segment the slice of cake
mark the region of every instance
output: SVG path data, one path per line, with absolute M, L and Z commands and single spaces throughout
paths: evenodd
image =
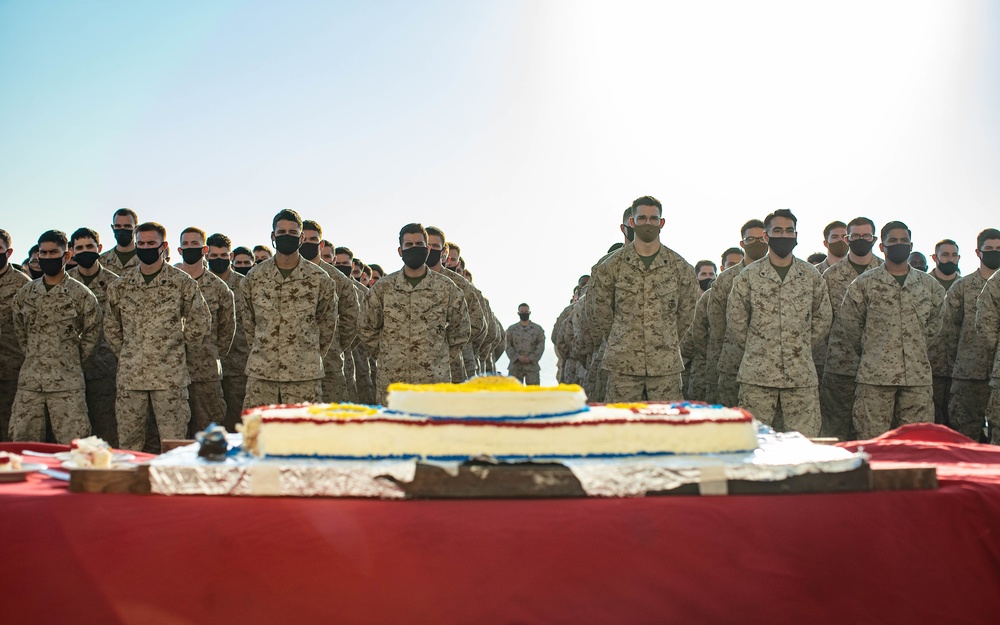
M 75 439 L 71 440 L 70 460 L 79 468 L 111 468 L 113 452 L 109 444 L 96 436 L 91 436 L 83 439 Z
M 22 457 L 13 453 L 5 452 L 0 452 L 0 472 L 22 471 Z

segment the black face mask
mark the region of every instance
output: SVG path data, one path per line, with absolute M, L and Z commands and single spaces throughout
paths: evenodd
M 142 248 L 136 247 L 136 254 L 140 262 L 147 265 L 155 264 L 161 256 L 162 252 L 162 248 Z
M 627 225 L 623 224 L 624 232 L 626 239 L 630 242 L 634 242 L 635 233 L 633 228 Z
M 299 253 L 308 260 L 313 261 L 319 254 L 319 243 L 302 243 L 299 247 Z
M 1 271 L 7 266 L 8 260 L 8 255 L 5 253 L 1 254 L 0 255 L 0 271 Z
M 99 258 L 100 254 L 96 252 L 81 252 L 74 255 L 73 258 L 79 266 L 88 269 L 92 268 Z
M 894 245 L 885 245 L 884 248 L 887 260 L 897 264 L 906 263 L 912 249 L 912 244 L 896 244 Z
M 518 313 L 518 315 L 521 321 L 528 321 L 530 317 L 530 313 Z
M 702 291 L 707 291 L 711 286 L 714 281 L 714 278 L 707 278 L 699 280 L 699 285 Z
M 958 271 L 958 267 L 957 263 L 951 262 L 947 262 L 943 263 L 938 263 L 937 267 L 940 272 L 945 275 L 953 275 Z
M 247 275 L 249 272 L 253 267 L 252 266 L 248 267 L 246 267 L 234 266 L 233 268 L 236 272 L 241 274 L 242 275 Z
M 428 258 L 428 248 L 418 246 L 405 249 L 403 249 L 401 253 L 404 264 L 411 269 L 416 269 L 425 264 Z
M 36 279 L 41 278 L 44 274 L 41 270 L 37 270 L 29 266 L 28 267 L 29 271 L 32 279 Z
M 53 277 L 58 275 L 64 270 L 64 257 L 61 256 L 56 258 L 39 258 L 38 260 L 40 268 L 44 274 Z
M 117 244 L 122 247 L 126 247 L 133 242 L 133 230 L 129 229 L 115 229 L 113 231 Z
M 869 241 L 862 239 L 848 241 L 848 244 L 851 252 L 858 257 L 865 257 L 870 253 L 874 245 L 874 241 Z
M 257 259 L 259 260 L 255 260 L 253 264 L 258 265 L 265 261 L 267 259 Z
M 184 264 L 193 265 L 199 263 L 204 255 L 203 248 L 182 248 L 181 251 Z
M 427 266 L 430 267 L 437 266 L 441 259 L 441 249 L 429 249 L 428 254 L 426 261 Z
M 792 251 L 797 244 L 797 237 L 771 237 L 768 241 L 768 247 L 775 255 L 781 258 L 785 258 L 790 255 Z
M 337 269 L 343 274 L 347 277 L 350 277 L 352 270 L 352 265 L 334 265 L 336 269 Z
M 274 237 L 275 248 L 277 252 L 286 255 L 290 255 L 296 253 L 300 244 L 298 235 L 278 235 Z
M 982 261 L 985 266 L 992 270 L 1000 269 L 1000 251 L 994 250 L 990 251 L 980 251 Z
M 209 259 L 208 262 L 209 268 L 214 274 L 219 275 L 225 273 L 230 266 L 230 259 L 227 257 L 220 257 L 222 258 Z

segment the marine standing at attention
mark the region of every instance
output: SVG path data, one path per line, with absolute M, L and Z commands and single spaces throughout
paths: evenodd
M 138 222 L 136 213 L 131 208 L 120 208 L 113 213 L 112 230 L 116 240 L 116 246 L 100 255 L 100 261 L 103 266 L 119 276 L 127 270 L 139 266 L 139 261 L 136 256 L 135 231 Z
M 540 383 L 539 374 L 540 370 L 539 361 L 544 351 L 545 343 L 545 336 L 544 329 L 539 325 L 530 321 L 530 307 L 525 303 L 521 303 L 518 308 L 519 322 L 508 327 L 506 331 L 506 353 L 509 359 L 508 372 L 510 376 L 516 378 L 525 384 L 536 385 Z
M 11 409 L 17 390 L 19 371 L 24 358 L 24 353 L 15 337 L 12 310 L 13 300 L 18 291 L 31 279 L 11 266 L 10 259 L 13 252 L 11 235 L 5 230 L 0 229 L 0 441 L 9 441 L 9 429 Z

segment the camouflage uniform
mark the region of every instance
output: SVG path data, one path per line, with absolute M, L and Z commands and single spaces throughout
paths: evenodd
M 996 272 L 991 278 L 987 280 L 977 301 L 975 326 L 977 334 L 986 352 L 987 368 L 990 372 L 989 384 L 991 391 L 986 413 L 986 417 L 992 428 L 992 444 L 1000 444 L 1000 428 L 996 428 L 1000 420 L 1000 352 L 997 348 L 1000 337 L 1000 277 L 1000 272 Z
M 734 343 L 727 332 L 727 311 L 733 282 L 746 266 L 741 263 L 723 271 L 712 284 L 714 296 L 708 302 L 708 312 L 710 333 L 706 357 L 706 368 L 710 371 L 717 371 L 717 381 L 715 389 L 715 401 L 726 406 L 736 406 L 738 402 L 739 384 L 737 376 L 743 356 L 742 347 Z
M 489 326 L 482 305 L 481 294 L 478 293 L 478 289 L 462 276 L 457 273 L 446 268 L 442 268 L 441 274 L 450 279 L 463 291 L 470 318 L 471 335 L 470 340 L 462 349 L 462 364 L 464 369 L 460 379 L 467 379 L 476 375 L 478 368 L 476 352 L 481 348 L 489 333 Z M 453 370 L 453 380 L 458 381 L 457 372 Z
M 976 331 L 975 322 L 977 301 L 987 281 L 978 270 L 971 274 L 954 281 L 946 296 L 944 321 L 937 342 L 945 346 L 948 352 L 943 359 L 954 364 L 950 376 L 952 382 L 947 417 L 949 426 L 977 442 L 982 432 L 990 393 L 989 381 L 991 364 L 988 351 Z
M 336 339 L 323 359 L 324 371 L 324 378 L 322 382 L 322 400 L 329 403 L 347 402 L 349 397 L 345 368 L 345 360 L 350 358 L 351 351 L 360 343 L 357 332 L 362 297 L 356 283 L 330 264 L 317 257 L 314 262 L 334 281 L 337 294 L 338 321 Z M 353 369 L 351 379 L 353 383 Z
M 242 284 L 240 303 L 249 349 L 246 371 L 248 379 L 243 409 L 269 404 L 315 402 L 321 399 L 324 374 L 323 357 L 337 338 L 338 310 L 338 297 L 335 284 L 320 267 L 301 258 L 287 278 L 283 277 L 273 257 L 253 267 Z
M 237 424 L 241 423 L 242 408 L 245 396 L 247 380 L 245 373 L 246 363 L 249 349 L 242 321 L 242 311 L 236 303 L 240 300 L 241 285 L 245 277 L 241 274 L 231 269 L 224 282 L 233 294 L 234 304 L 235 327 L 232 343 L 227 353 L 221 356 L 222 378 L 222 387 L 226 410 L 223 424 L 227 431 L 234 432 Z
M 117 372 L 117 359 L 104 335 L 102 322 L 101 331 L 101 338 L 97 348 L 83 366 L 86 385 L 86 402 L 93 434 L 106 441 L 113 447 L 118 447 L 117 422 L 115 416 L 115 379 Z M 87 286 L 96 297 L 99 307 L 103 312 L 107 299 L 107 288 L 119 276 L 98 264 L 98 272 L 88 281 L 80 273 L 78 267 L 67 271 L 68 275 Z
M 745 350 L 737 376 L 740 383 L 739 403 L 764 423 L 782 429 L 798 431 L 806 436 L 818 436 L 821 424 L 818 390 L 818 380 L 812 356 L 814 346 L 826 338 L 832 319 L 832 312 L 826 284 L 813 265 L 794 257 L 784 280 L 777 273 L 768 256 L 749 265 L 734 280 L 727 310 L 727 329 L 734 343 Z
M 928 343 L 928 356 L 932 367 L 933 383 L 934 423 L 948 424 L 952 381 L 952 371 L 954 364 L 955 349 L 958 341 L 958 333 L 947 326 L 943 326 L 942 331 Z M 948 292 L 961 278 L 957 277 L 949 281 L 935 280 Z
M 599 396 L 599 381 L 598 372 L 601 366 L 593 364 L 596 348 L 594 344 L 594 336 L 590 329 L 590 325 L 586 317 L 586 293 L 584 293 L 573 307 L 571 318 L 568 323 L 571 327 L 573 333 L 571 354 L 584 365 L 580 383 L 591 402 L 598 402 L 603 401 L 603 395 Z
M 844 342 L 858 356 L 857 387 L 853 416 L 854 426 L 860 439 L 868 439 L 907 423 L 930 422 L 933 416 L 932 377 L 927 348 L 929 342 L 941 329 L 945 291 L 933 278 L 920 271 L 910 269 L 903 286 L 882 266 L 867 271 L 852 282 L 846 292 L 839 319 Z
M 496 363 L 505 352 L 506 338 L 506 332 L 499 320 L 494 314 L 494 318 L 498 332 L 496 342 L 492 347 L 487 363 L 488 371 L 492 373 L 497 373 L 496 367 Z
M 363 342 L 358 341 L 351 353 L 357 402 L 365 404 L 375 404 L 375 390 L 370 367 L 370 354 Z M 359 299 L 363 301 L 369 291 L 368 287 L 355 282 Z M 464 367 L 459 370 L 464 374 Z
M 631 242 L 593 267 L 586 298 L 586 314 L 596 336 L 606 338 L 607 344 L 601 367 L 609 371 L 606 401 L 669 401 L 682 399 L 681 378 L 683 367 L 680 351 L 681 339 L 693 320 L 698 294 L 698 284 L 693 267 L 678 254 L 662 243 L 648 270 Z
M 196 351 L 210 331 L 211 314 L 196 282 L 181 270 L 165 263 L 148 285 L 139 268 L 129 269 L 108 287 L 104 323 L 105 338 L 118 357 L 116 411 L 120 447 L 139 451 L 145 441 L 148 415 L 151 406 L 160 439 L 185 439 L 190 418 L 187 387 L 190 381 L 186 354 Z
M 12 308 L 14 297 L 23 286 L 32 281 L 26 275 L 16 270 L 8 264 L 6 268 L 0 272 L 0 441 L 9 441 L 9 430 L 12 405 L 16 394 L 19 372 L 25 355 L 15 337 Z
M 471 329 L 463 292 L 446 278 L 428 270 L 415 287 L 409 283 L 402 271 L 391 273 L 376 283 L 366 297 L 359 331 L 371 354 L 377 358 L 376 402 L 384 406 L 388 384 L 396 382 L 423 383 L 451 382 L 450 362 L 469 340 Z
M 822 347 L 814 350 L 814 357 L 822 360 L 824 364 L 820 392 L 820 400 L 822 419 L 821 436 L 838 438 L 842 440 L 852 440 L 856 437 L 853 427 L 853 407 L 856 388 L 855 376 L 857 372 L 858 360 L 853 348 L 845 342 L 839 327 L 839 317 L 842 303 L 848 287 L 859 275 L 849 260 L 845 259 L 832 267 L 823 274 L 830 296 L 833 312 L 833 322 L 828 340 Z M 874 254 L 865 271 L 881 266 L 884 262 Z
M 564 384 L 568 378 L 575 374 L 575 367 L 569 364 L 570 355 L 572 350 L 572 345 L 571 340 L 567 342 L 566 337 L 567 319 L 571 320 L 572 316 L 572 303 L 560 313 L 552 329 L 551 338 L 555 352 L 557 356 L 557 381 Z
M 25 354 L 18 381 L 18 389 L 13 406 L 9 434 L 13 441 L 44 441 L 46 416 L 50 421 L 57 443 L 68 444 L 74 439 L 89 436 L 91 429 L 87 414 L 84 377 L 82 365 L 93 353 L 100 341 L 102 314 L 95 296 L 88 288 L 65 275 L 59 283 L 48 289 L 40 277 L 21 288 L 15 297 L 12 307 L 16 337 Z
M 224 423 L 227 413 L 227 406 L 225 402 L 221 383 L 223 375 L 220 359 L 229 352 L 236 329 L 234 295 L 224 281 L 209 270 L 204 269 L 201 275 L 195 279 L 213 317 L 210 330 L 197 349 L 188 352 L 188 367 L 191 380 L 188 388 L 191 413 L 191 434 L 205 430 L 210 423 Z
M 691 371 L 689 381 L 688 396 L 691 400 L 713 402 L 715 397 L 709 398 L 707 381 L 710 376 L 706 366 L 709 334 L 708 307 L 711 296 L 712 289 L 708 288 L 697 301 L 694 319 L 682 343 L 682 354 L 691 361 Z
M 822 262 L 815 265 L 814 266 L 822 276 L 829 268 L 838 263 L 830 264 L 830 257 L 828 256 Z M 841 261 L 837 262 L 841 262 L 847 258 L 846 257 Z
M 506 352 L 509 361 L 508 372 L 510 376 L 522 381 L 526 384 L 536 385 L 540 383 L 539 376 L 540 368 L 538 363 L 544 351 L 545 341 L 544 329 L 536 323 L 529 321 L 527 325 L 523 325 L 519 322 L 508 327 L 506 331 L 507 339 Z M 530 362 L 526 363 L 517 362 L 518 356 L 527 356 Z
M 495 372 L 494 348 L 499 344 L 505 345 L 504 331 L 498 319 L 491 309 L 488 299 L 479 291 L 480 300 L 483 311 L 488 323 L 487 334 L 480 349 L 476 351 L 477 361 L 477 373 Z
M 133 254 L 129 260 L 123 265 L 116 251 L 115 247 L 99 255 L 99 263 L 106 269 L 119 276 L 128 270 L 139 266 L 139 261 L 133 249 Z

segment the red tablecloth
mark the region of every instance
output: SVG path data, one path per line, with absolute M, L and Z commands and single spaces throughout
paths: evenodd
M 854 494 L 551 500 L 384 501 L 320 499 L 271 499 L 69 494 L 64 484 L 37 475 L 24 484 L 0 484 L 0 546 L 5 573 L 0 576 L 0 623 L 545 623 L 1000 623 L 1000 449 L 979 445 L 938 426 L 910 426 L 863 444 L 876 462 L 935 462 L 942 478 L 940 490 Z

